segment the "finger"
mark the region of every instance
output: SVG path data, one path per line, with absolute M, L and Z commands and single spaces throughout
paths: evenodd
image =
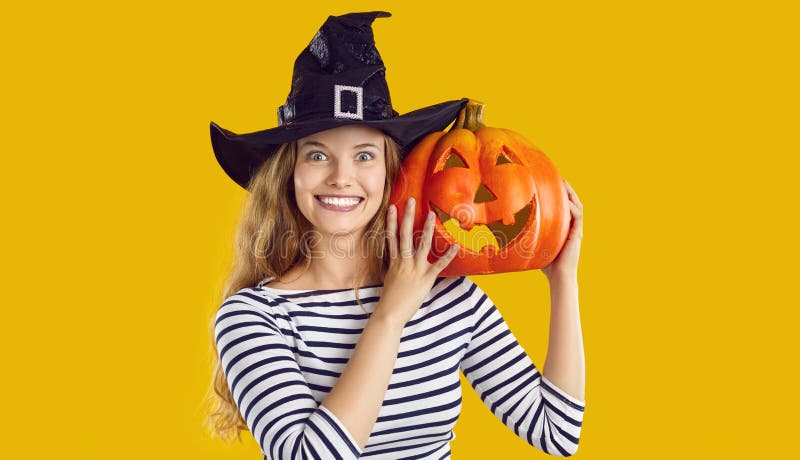
M 427 257 L 430 250 L 434 224 L 434 215 L 433 211 L 429 211 L 426 218 L 423 228 L 423 230 L 417 250 L 416 254 L 417 262 L 421 264 L 427 262 Z
M 568 238 L 582 238 L 582 231 L 583 227 L 582 222 L 582 213 L 578 210 L 576 205 L 570 203 L 572 214 L 570 224 L 570 228 Z
M 400 255 L 402 258 L 413 257 L 413 249 L 412 234 L 415 209 L 414 198 L 409 198 L 406 205 L 403 213 L 399 236 L 400 246 L 399 244 Z
M 453 244 L 448 249 L 443 256 L 438 259 L 431 265 L 431 269 L 437 274 L 446 268 L 459 252 L 459 244 Z
M 568 191 L 568 193 L 571 199 L 580 207 L 582 207 L 582 204 L 576 193 L 570 184 L 565 179 L 564 181 Z
M 397 213 L 397 209 L 395 205 L 391 204 L 388 209 L 387 213 L 386 230 L 386 234 L 390 257 L 393 259 L 397 257 L 397 237 L 396 233 L 397 225 L 397 221 L 396 217 Z
M 570 208 L 573 219 L 577 220 L 581 220 L 583 216 L 583 210 L 578 205 L 574 203 L 570 203 Z

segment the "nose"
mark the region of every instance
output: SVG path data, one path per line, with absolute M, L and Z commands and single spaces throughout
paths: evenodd
M 334 163 L 328 179 L 328 184 L 333 187 L 344 188 L 352 186 L 355 172 L 355 167 L 349 159 L 343 158 Z

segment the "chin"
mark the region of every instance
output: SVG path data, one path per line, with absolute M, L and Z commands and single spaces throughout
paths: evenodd
M 325 236 L 334 238 L 341 239 L 362 233 L 366 231 L 366 227 L 353 227 L 349 226 L 333 227 L 328 226 L 324 227 L 315 227 L 315 230 Z

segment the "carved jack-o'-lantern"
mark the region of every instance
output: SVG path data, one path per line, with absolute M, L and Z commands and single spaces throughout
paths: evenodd
M 397 206 L 398 217 L 402 218 L 408 198 L 413 196 L 416 201 L 414 221 L 414 246 L 418 245 L 425 219 L 430 209 L 437 214 L 429 261 L 438 260 L 452 243 L 459 243 L 459 253 L 438 276 L 453 276 L 507 272 L 542 268 L 552 262 L 564 244 L 569 230 L 570 216 L 567 193 L 563 180 L 550 160 L 532 144 L 513 131 L 484 126 L 482 122 L 483 103 L 469 101 L 450 131 L 430 133 L 406 156 L 389 200 Z

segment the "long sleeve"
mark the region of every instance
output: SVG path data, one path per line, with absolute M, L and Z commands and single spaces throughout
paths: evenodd
M 341 421 L 329 410 L 316 402 L 285 337 L 269 307 L 257 306 L 259 302 L 239 292 L 221 304 L 215 319 L 215 337 L 220 360 L 232 395 L 250 431 L 259 445 L 265 457 L 273 460 L 317 458 L 346 459 L 359 458 L 362 451 Z
M 486 294 L 477 288 L 472 296 L 474 325 L 469 345 L 461 364 L 462 372 L 485 404 L 503 423 L 529 444 L 546 453 L 558 456 L 570 456 L 577 451 L 584 411 L 585 402 L 572 397 L 541 375 L 527 354 L 516 339 L 498 310 Z

